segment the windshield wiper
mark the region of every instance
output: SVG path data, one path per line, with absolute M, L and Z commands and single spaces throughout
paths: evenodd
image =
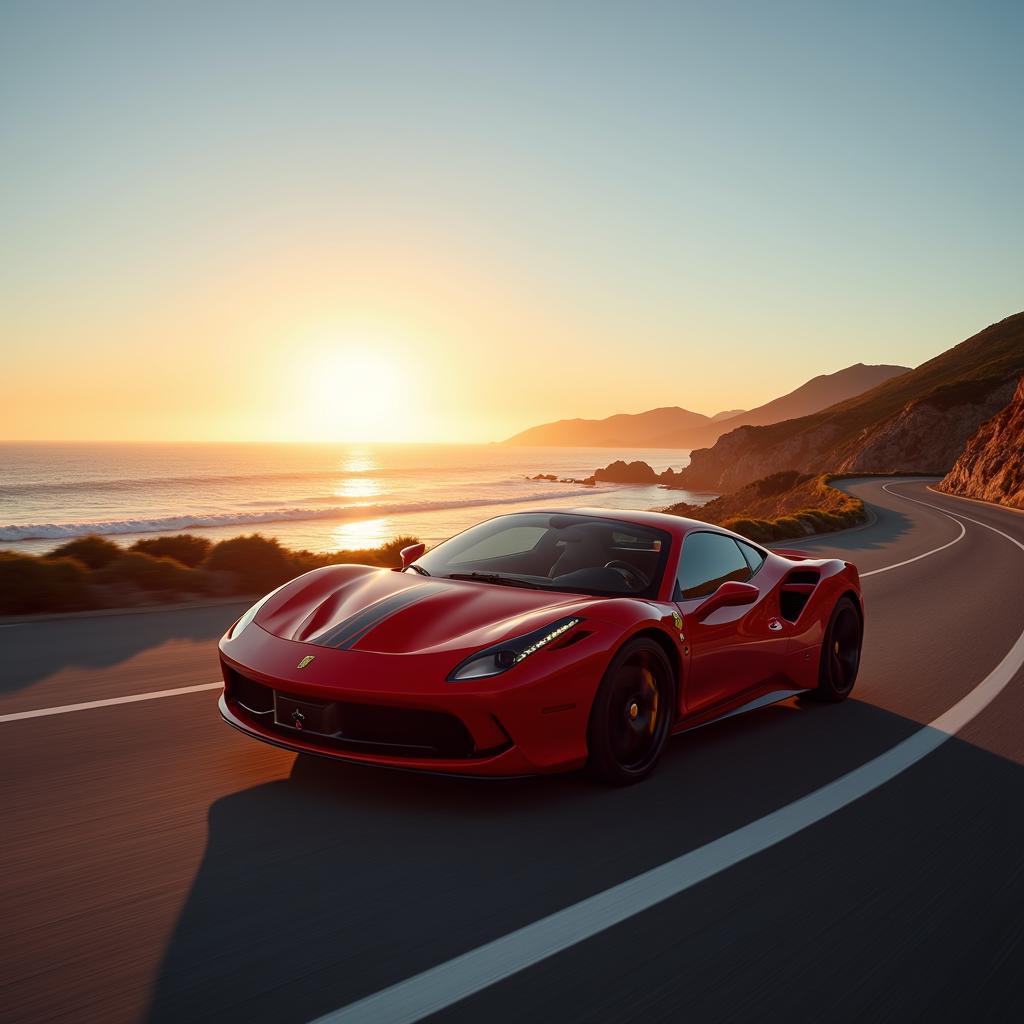
M 524 580 L 492 573 L 471 572 L 473 573 L 457 573 L 449 574 L 447 578 L 455 580 L 468 580 L 531 589 L 547 589 L 540 585 Z
M 419 565 L 414 563 L 410 563 L 409 565 L 404 567 L 403 570 L 407 568 L 411 569 L 421 575 L 425 576 L 429 576 L 431 575 L 426 569 Z

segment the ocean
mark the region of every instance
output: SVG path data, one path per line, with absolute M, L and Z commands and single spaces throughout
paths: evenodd
M 646 461 L 658 471 L 688 464 L 688 450 L 657 450 L 508 447 L 493 445 L 302 444 L 231 443 L 183 444 L 1 443 L 0 448 L 0 548 L 40 554 L 71 538 L 95 532 L 127 546 L 142 537 L 186 531 L 216 540 L 256 531 L 278 538 L 285 546 L 320 551 L 377 546 L 397 535 L 414 535 L 431 545 L 491 515 L 528 507 L 569 506 L 648 509 L 679 501 L 705 501 L 711 495 L 665 490 L 655 486 L 603 485 L 592 487 L 527 479 L 541 472 L 582 479 L 617 458 Z

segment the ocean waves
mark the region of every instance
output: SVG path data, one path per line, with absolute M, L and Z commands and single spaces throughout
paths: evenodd
M 36 540 L 63 540 L 92 534 L 106 536 L 178 532 L 191 529 L 232 526 L 244 528 L 276 523 L 359 518 L 377 518 L 382 516 L 443 511 L 449 509 L 517 504 L 573 498 L 594 493 L 594 488 L 578 488 L 571 490 L 549 491 L 532 491 L 497 497 L 472 497 L 449 500 L 428 500 L 375 504 L 354 504 L 330 507 L 284 507 L 247 512 L 235 511 L 171 515 L 152 518 L 132 518 L 117 520 L 68 522 L 64 523 L 11 524 L 0 527 L 0 543 Z

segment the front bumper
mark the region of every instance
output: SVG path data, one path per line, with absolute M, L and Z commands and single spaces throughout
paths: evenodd
M 277 638 L 251 623 L 236 640 L 222 639 L 220 649 L 226 688 L 219 707 L 226 722 L 243 733 L 282 748 L 357 763 L 473 776 L 516 776 L 571 770 L 585 763 L 588 713 L 603 669 L 603 656 L 597 645 L 588 653 L 584 641 L 565 651 L 549 651 L 490 681 L 450 683 L 444 678 L 459 658 L 451 652 L 397 655 L 330 649 Z M 313 723 L 325 708 L 325 724 L 295 729 L 279 705 L 313 710 Z M 310 654 L 315 660 L 302 670 L 296 667 Z
M 341 750 L 326 743 L 319 736 L 295 734 L 288 736 L 259 726 L 234 710 L 223 694 L 219 700 L 220 713 L 225 722 L 244 734 L 277 747 L 299 753 L 311 754 L 339 761 L 410 770 L 468 776 L 514 777 L 538 774 L 539 768 L 525 761 L 520 751 L 511 746 L 495 754 L 481 758 L 467 759 L 423 758 L 362 753 L 354 750 Z

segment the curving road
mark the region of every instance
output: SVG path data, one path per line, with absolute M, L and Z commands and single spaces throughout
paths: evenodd
M 605 790 L 574 776 L 485 784 L 310 762 L 245 739 L 219 722 L 212 688 L 123 703 L 122 698 L 212 684 L 217 678 L 215 640 L 238 606 L 0 625 L 0 743 L 3 838 L 0 850 L 0 1020 L 257 1021 L 363 1020 L 522 1021 L 792 1020 L 1024 1020 L 1024 515 L 931 492 L 923 480 L 863 480 L 844 485 L 871 504 L 871 524 L 801 545 L 855 560 L 863 573 L 868 619 L 863 665 L 853 699 L 834 707 L 787 702 L 674 739 L 656 776 L 631 790 Z

